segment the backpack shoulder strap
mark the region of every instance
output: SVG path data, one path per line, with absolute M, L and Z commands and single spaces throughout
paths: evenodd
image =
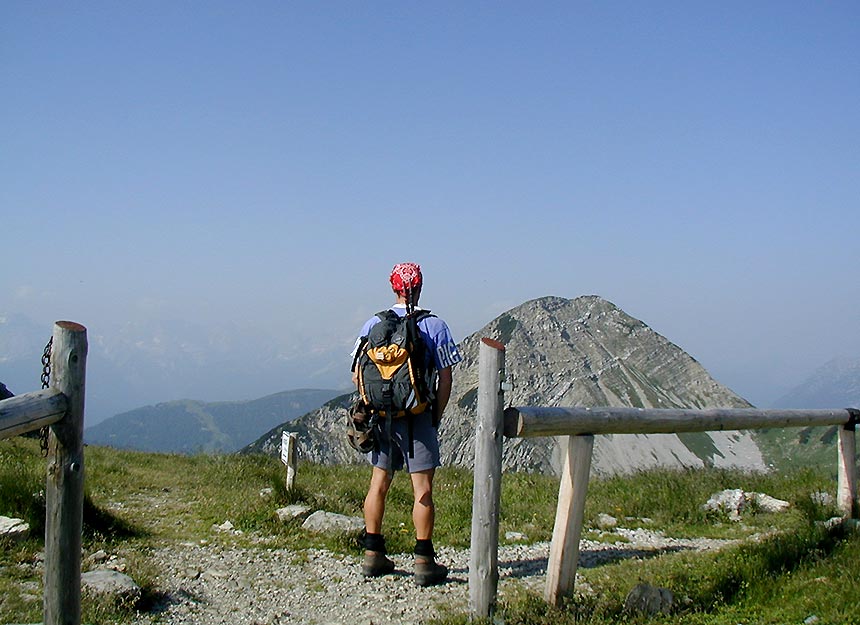
M 364 351 L 364 349 L 368 342 L 368 338 L 369 337 L 365 336 L 360 337 L 358 346 L 356 347 L 352 363 L 351 369 L 352 373 L 356 371 L 356 367 Z
M 413 313 L 410 319 L 414 321 L 416 325 L 423 320 L 429 317 L 437 317 L 429 310 L 418 310 Z
M 375 314 L 381 321 L 391 320 L 393 316 L 395 320 L 399 318 L 399 315 L 391 309 L 386 309 Z

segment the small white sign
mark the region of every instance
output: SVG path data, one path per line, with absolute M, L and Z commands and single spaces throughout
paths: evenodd
M 296 445 L 298 433 L 290 432 L 282 432 L 281 460 L 286 466 L 286 486 L 288 490 L 292 490 L 294 486 L 296 473 L 297 455 Z
M 281 451 L 281 460 L 285 465 L 289 465 L 289 454 L 290 442 L 290 433 L 286 431 L 282 432 Z

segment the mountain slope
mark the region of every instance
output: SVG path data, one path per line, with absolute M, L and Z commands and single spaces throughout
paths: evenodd
M 274 425 L 290 421 L 316 408 L 336 395 L 338 391 L 303 389 L 282 392 L 251 401 L 207 403 L 199 401 L 185 400 L 167 402 L 141 408 L 115 416 L 86 429 L 85 437 L 86 443 L 149 451 L 189 453 L 198 452 L 231 452 L 237 450 Z
M 749 403 L 712 379 L 698 362 L 652 329 L 598 296 L 586 296 L 571 300 L 552 296 L 530 301 L 507 312 L 460 343 L 464 360 L 456 368 L 451 400 L 440 430 L 444 463 L 472 466 L 478 378 L 478 343 L 485 335 L 506 344 L 506 371 L 515 386 L 504 399 L 510 405 L 680 407 L 749 407 Z M 763 470 L 764 463 L 758 448 L 749 433 L 720 432 L 694 435 L 618 435 L 597 437 L 593 465 L 595 473 L 621 473 L 651 466 L 736 466 Z M 357 453 L 347 446 L 342 431 L 351 396 L 342 396 L 289 425 L 277 427 L 247 449 L 276 454 L 282 430 L 299 431 L 299 449 L 304 458 L 325 463 L 360 461 Z M 557 471 L 560 463 L 554 439 L 505 440 L 504 468 L 532 471 Z
M 824 409 L 860 407 L 860 360 L 844 358 L 833 359 L 813 372 L 811 376 L 774 402 L 772 408 Z M 757 439 L 770 460 L 778 467 L 796 466 L 800 464 L 807 466 L 820 466 L 830 470 L 834 470 L 837 456 L 836 445 L 838 426 L 825 427 L 811 427 L 764 431 Z

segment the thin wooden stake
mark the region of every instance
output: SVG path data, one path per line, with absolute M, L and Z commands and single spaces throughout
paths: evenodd
M 857 518 L 858 514 L 856 465 L 856 449 L 855 426 L 851 425 L 840 427 L 838 439 L 838 473 L 837 500 L 838 506 L 844 517 L 849 518 Z

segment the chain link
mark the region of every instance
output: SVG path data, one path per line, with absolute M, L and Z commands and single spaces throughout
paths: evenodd
M 52 335 L 45 347 L 41 360 L 42 364 L 41 382 L 43 390 L 50 387 L 51 366 L 51 360 L 53 337 Z M 48 453 L 48 446 L 49 428 L 46 426 L 41 428 L 39 433 L 40 443 L 40 447 L 43 457 L 46 457 Z

